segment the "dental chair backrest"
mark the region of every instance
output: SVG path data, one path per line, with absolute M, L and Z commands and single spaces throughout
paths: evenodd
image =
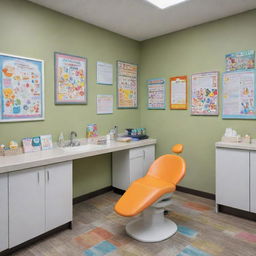
M 147 175 L 152 176 L 173 184 L 175 185 L 180 182 L 183 177 L 184 177 L 186 168 L 185 160 L 181 157 L 177 155 L 170 154 L 166 154 L 156 159 L 150 167 L 148 172 Z M 181 144 L 177 144 L 172 147 L 173 152 L 178 154 L 182 153 L 183 149 L 183 145 Z

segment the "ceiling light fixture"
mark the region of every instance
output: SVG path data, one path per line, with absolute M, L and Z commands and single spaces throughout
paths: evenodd
M 164 9 L 169 7 L 172 6 L 179 4 L 183 2 L 187 1 L 189 0 L 145 0 L 147 1 L 154 5 L 155 6 L 161 9 Z

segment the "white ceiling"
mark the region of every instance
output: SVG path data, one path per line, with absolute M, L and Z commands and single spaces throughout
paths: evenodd
M 76 18 L 133 39 L 140 41 L 176 31 L 193 26 L 232 15 L 256 8 L 256 0 L 190 0 L 175 6 L 162 10 L 156 7 L 144 0 L 28 0 L 30 1 L 57 11 Z

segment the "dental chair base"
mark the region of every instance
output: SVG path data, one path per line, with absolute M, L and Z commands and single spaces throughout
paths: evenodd
M 177 231 L 177 225 L 172 221 L 164 217 L 164 207 L 171 204 L 171 194 L 166 194 L 159 199 L 156 203 L 149 207 L 144 211 L 142 212 L 141 216 L 130 222 L 126 226 L 126 231 L 128 235 L 137 240 L 143 242 L 157 242 L 162 241 L 174 235 Z

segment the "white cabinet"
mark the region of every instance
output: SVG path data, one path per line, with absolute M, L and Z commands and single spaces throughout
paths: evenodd
M 5 250 L 8 249 L 8 175 L 6 174 L 1 174 L 0 177 L 0 252 Z
M 46 174 L 45 172 L 46 178 L 46 231 L 53 229 L 63 224 L 70 222 L 72 219 L 72 162 L 62 163 L 48 166 L 45 168 Z
M 250 211 L 256 213 L 256 152 L 254 151 L 252 152 L 250 152 Z
M 56 227 L 72 221 L 72 162 L 71 161 L 52 165 L 44 167 L 40 167 L 14 172 L 9 174 L 9 247 L 11 248 L 48 231 Z
M 252 151 L 248 150 L 216 147 L 216 205 L 222 205 L 231 207 L 249 212 L 253 212 L 256 213 L 256 151 Z
M 216 203 L 243 210 L 248 211 L 250 207 L 249 196 L 249 152 L 244 150 L 229 149 L 223 148 L 217 148 L 216 153 Z
M 144 176 L 147 173 L 148 169 L 155 159 L 155 145 L 146 146 L 117 152 L 112 153 L 112 183 L 113 187 L 124 190 L 126 190 L 133 181 Z
M 44 215 L 45 207 L 45 197 L 44 190 L 45 192 L 44 169 L 42 168 L 39 167 L 26 170 L 14 172 L 9 174 L 9 246 L 13 247 L 37 236 L 43 233 L 45 229 L 45 219 Z

